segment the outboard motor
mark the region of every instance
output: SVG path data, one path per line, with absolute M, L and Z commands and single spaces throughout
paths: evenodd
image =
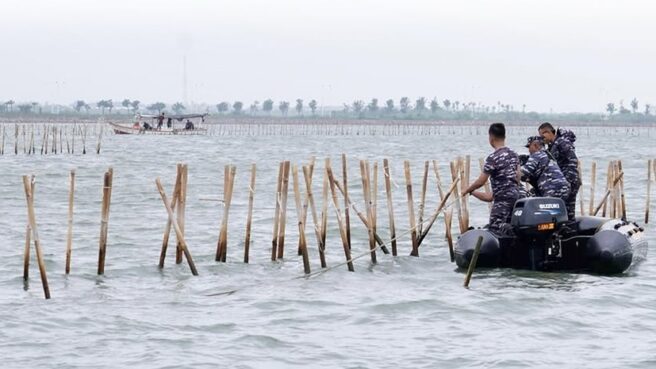
M 549 269 L 549 264 L 558 260 L 562 255 L 562 250 L 559 232 L 568 219 L 567 212 L 564 201 L 558 198 L 539 197 L 521 199 L 516 202 L 512 215 L 511 224 L 517 236 L 515 247 L 511 248 L 512 255 L 510 259 L 514 265 L 527 265 L 532 269 L 544 270 Z

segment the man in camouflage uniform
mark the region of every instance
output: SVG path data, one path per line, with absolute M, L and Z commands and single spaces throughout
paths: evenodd
M 578 159 L 575 150 L 574 144 L 576 137 L 573 132 L 560 128 L 557 130 L 549 123 L 545 122 L 539 126 L 538 130 L 545 143 L 549 145 L 548 152 L 558 165 L 570 186 L 570 191 L 569 195 L 565 201 L 568 212 L 568 216 L 569 220 L 575 220 L 575 215 L 577 194 L 581 183 L 578 172 Z
M 489 143 L 496 150 L 486 158 L 482 174 L 464 191 L 463 195 L 471 193 L 475 197 L 482 201 L 493 202 L 489 223 L 489 229 L 492 231 L 498 231 L 503 230 L 505 224 L 510 222 L 512 210 L 516 201 L 519 197 L 519 188 L 517 172 L 519 165 L 519 160 L 517 154 L 512 150 L 505 146 L 505 127 L 503 123 L 493 123 L 489 129 Z M 492 186 L 492 194 L 487 194 L 483 192 L 473 192 L 477 189 L 484 185 L 489 178 Z
M 526 146 L 529 150 L 530 155 L 527 159 L 526 163 L 522 165 L 520 169 L 522 181 L 531 183 L 535 191 L 536 196 L 559 198 L 566 202 L 570 192 L 570 186 L 555 161 L 551 159 L 544 150 L 543 139 L 539 136 L 533 136 L 528 138 Z

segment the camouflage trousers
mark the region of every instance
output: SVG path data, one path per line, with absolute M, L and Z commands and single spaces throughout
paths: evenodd
M 517 199 L 516 197 L 506 197 L 502 198 L 494 198 L 492 209 L 490 213 L 489 225 L 489 229 L 492 231 L 499 230 L 505 223 L 509 223 L 511 219 L 512 210 Z
M 566 209 L 567 207 L 568 219 L 571 220 L 575 220 L 577 195 L 579 190 L 579 186 L 572 186 L 569 192 L 569 196 L 565 199 Z

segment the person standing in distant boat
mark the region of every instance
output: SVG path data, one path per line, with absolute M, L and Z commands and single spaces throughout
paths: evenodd
M 483 171 L 477 179 L 464 191 L 463 195 L 470 194 L 482 201 L 493 202 L 492 208 L 489 221 L 489 229 L 492 231 L 503 231 L 505 224 L 510 222 L 512 210 L 519 197 L 519 190 L 518 175 L 519 159 L 517 154 L 505 145 L 506 132 L 504 123 L 492 123 L 489 128 L 489 143 L 496 150 L 486 158 Z M 492 194 L 474 191 L 484 185 L 489 178 L 492 186 Z
M 167 122 L 167 128 L 171 128 L 172 126 L 172 118 L 170 117 L 168 117 Z
M 572 131 L 561 128 L 555 129 L 550 123 L 546 122 L 539 125 L 538 132 L 548 146 L 548 151 L 552 158 L 555 160 L 570 186 L 570 193 L 566 200 L 566 205 L 568 213 L 568 217 L 570 221 L 575 220 L 576 200 L 581 183 L 578 171 L 578 159 L 575 150 L 574 144 L 576 137 Z
M 163 128 L 164 117 L 165 119 L 164 114 L 165 113 L 161 113 L 157 118 L 158 123 L 157 126 L 157 130 L 161 130 L 162 126 Z

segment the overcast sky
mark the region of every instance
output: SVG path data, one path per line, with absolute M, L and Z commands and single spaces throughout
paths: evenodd
M 174 102 L 183 100 L 183 56 L 187 58 L 187 98 L 192 101 L 212 103 L 241 100 L 247 103 L 272 97 L 275 101 L 314 98 L 327 105 L 376 98 L 423 97 L 495 104 L 499 101 L 538 111 L 602 111 L 607 102 L 624 99 L 626 105 L 633 98 L 656 105 L 656 3 L 648 1 L 580 1 L 478 0 L 456 1 L 262 0 L 258 1 L 162 0 L 2 0 L 0 12 L 1 69 L 0 100 L 70 103 L 78 98 L 92 101 L 103 98 Z

